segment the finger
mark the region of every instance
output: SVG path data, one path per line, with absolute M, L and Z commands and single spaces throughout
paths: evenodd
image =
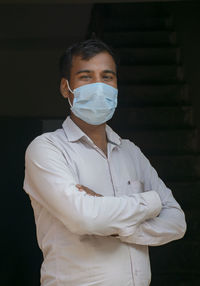
M 83 187 L 79 184 L 78 184 L 75 186 L 79 189 L 81 189 Z
M 104 197 L 100 194 L 96 193 L 90 189 L 82 185 L 78 184 L 75 186 L 77 187 L 79 191 L 85 191 L 88 195 L 93 196 L 100 197 Z
M 102 195 L 95 193 L 96 198 L 97 197 L 101 197 Z
M 91 190 L 86 187 L 82 185 L 78 184 L 75 186 L 80 190 L 85 190 L 83 191 L 88 192 Z
M 85 191 L 82 187 L 81 185 L 76 185 L 77 188 L 79 192 L 81 192 Z

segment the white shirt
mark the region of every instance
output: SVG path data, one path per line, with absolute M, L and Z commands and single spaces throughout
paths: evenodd
M 35 217 L 38 243 L 43 253 L 44 259 L 41 269 L 41 286 L 145 286 L 149 285 L 151 277 L 148 249 L 148 245 L 160 245 L 180 238 L 185 234 L 186 226 L 183 212 L 170 191 L 160 179 L 148 160 L 136 145 L 128 140 L 122 140 L 107 124 L 106 129 L 108 144 L 108 153 L 107 157 L 77 125 L 68 117 L 63 124 L 63 128 L 37 137 L 29 146 L 26 152 L 26 162 L 24 188 L 30 197 Z M 75 184 L 81 184 L 104 196 L 102 197 L 94 197 L 77 190 Z M 117 237 L 111 236 L 118 233 Z

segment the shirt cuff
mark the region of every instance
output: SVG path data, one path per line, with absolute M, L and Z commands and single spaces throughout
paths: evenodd
M 146 220 L 149 219 L 153 218 L 159 215 L 162 208 L 162 203 L 160 198 L 157 192 L 152 190 L 143 193 L 145 196 L 145 200 L 146 200 L 148 205 L 146 217 Z

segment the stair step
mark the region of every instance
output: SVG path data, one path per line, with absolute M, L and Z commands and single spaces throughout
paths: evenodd
M 172 65 L 155 65 L 157 66 L 149 65 L 143 65 L 141 66 L 121 66 L 119 69 L 119 82 L 122 83 L 128 83 L 147 84 L 151 83 L 152 84 L 158 83 L 163 84 L 170 83 L 182 82 L 184 77 L 183 73 L 183 69 L 182 66 Z
M 166 106 L 158 107 L 150 107 L 146 106 L 146 107 L 122 108 L 118 107 L 113 118 L 110 123 L 114 129 L 122 128 L 126 125 L 126 128 L 152 128 L 152 127 L 156 129 L 165 127 L 175 129 L 179 128 L 192 127 L 193 125 L 193 112 L 192 108 L 188 106 L 178 107 L 164 107 Z
M 190 154 L 197 151 L 197 141 L 198 131 L 197 129 L 185 130 L 144 130 L 146 131 L 140 130 L 129 130 L 123 129 L 118 132 L 122 138 L 128 138 L 138 146 L 145 152 L 152 155 L 155 154 L 171 154 L 169 155 L 176 154 Z
M 176 34 L 175 32 L 163 31 L 137 31 L 131 32 L 127 31 L 129 32 L 105 32 L 103 35 L 103 40 L 106 42 L 111 44 L 111 46 L 116 47 L 124 47 L 128 46 L 137 47 L 143 47 L 148 46 L 152 47 L 157 46 L 168 46 L 175 45 L 176 43 Z
M 120 63 L 123 65 L 127 65 L 148 64 L 168 64 L 166 65 L 173 64 L 180 64 L 180 49 L 178 48 L 169 47 L 167 48 L 131 48 L 124 48 L 118 49 L 118 52 L 120 56 Z
M 149 17 L 149 16 L 154 17 L 167 17 L 169 16 L 169 12 L 165 9 L 164 5 L 160 5 L 164 3 L 116 3 L 112 4 L 109 4 L 109 8 L 110 16 L 114 17 L 123 16 L 121 15 L 127 16 L 138 17 L 139 14 L 143 19 Z M 101 4 L 104 5 L 106 4 Z
M 116 17 L 115 16 L 104 19 L 103 26 L 104 24 L 104 31 L 120 31 L 127 30 L 125 31 L 136 30 L 165 30 L 172 29 L 173 25 L 172 18 L 168 17 L 144 17 L 146 18 L 136 16 L 136 17 L 124 15 L 120 15 Z
M 119 104 L 123 104 L 129 106 L 133 104 L 136 105 L 146 105 L 153 104 L 151 105 L 172 104 L 179 104 L 189 103 L 189 96 L 188 85 L 186 84 L 161 85 L 135 85 L 129 84 L 131 85 L 119 85 Z
M 164 181 L 168 180 L 175 181 L 179 181 L 186 180 L 184 181 L 200 178 L 200 156 L 193 154 L 195 155 L 184 155 L 176 156 L 178 155 L 160 156 L 156 155 L 150 156 L 148 156 L 153 167 L 155 168 L 159 175 L 161 179 L 165 180 Z
M 171 189 L 174 196 L 176 200 L 180 203 L 181 207 L 185 210 L 189 210 L 194 209 L 198 210 L 199 209 L 200 193 L 200 181 L 189 181 L 187 182 L 167 182 L 166 185 Z

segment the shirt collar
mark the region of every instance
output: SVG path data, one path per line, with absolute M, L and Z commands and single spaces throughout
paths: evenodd
M 70 142 L 75 142 L 83 138 L 90 141 L 92 140 L 75 124 L 71 119 L 69 115 L 63 123 L 62 126 L 67 137 Z M 109 142 L 115 145 L 119 145 L 121 144 L 121 140 L 120 136 L 116 133 L 107 125 L 106 126 L 106 131 L 108 142 Z
M 106 125 L 106 131 L 108 142 L 112 143 L 112 144 L 120 146 L 118 145 L 120 145 L 122 140 L 120 136 L 116 133 L 114 132 L 110 126 Z

